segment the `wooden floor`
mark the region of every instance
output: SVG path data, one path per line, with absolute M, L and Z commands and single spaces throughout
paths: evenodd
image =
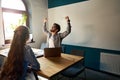
M 86 79 L 83 79 L 83 75 L 83 74 L 78 75 L 76 78 L 72 79 L 73 80 L 120 80 L 120 77 L 118 76 L 113 75 L 101 72 L 95 71 L 90 69 L 86 69 Z M 61 76 L 63 75 L 59 75 L 55 76 L 52 80 L 71 80 L 69 79 L 68 78 Z M 81 78 L 82 78 L 82 79 L 81 79 Z

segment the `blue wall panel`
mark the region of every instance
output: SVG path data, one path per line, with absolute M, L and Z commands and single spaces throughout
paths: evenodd
M 86 0 L 48 0 L 48 8 L 51 8 L 61 6 L 71 4 L 84 1 L 88 1 Z
M 70 54 L 71 50 L 75 50 L 73 49 L 77 50 L 75 49 L 80 50 L 84 50 L 85 52 L 85 66 L 89 68 L 91 68 L 95 70 L 100 70 L 100 53 L 102 52 L 115 54 L 119 54 L 120 56 L 120 51 L 112 50 L 102 49 L 98 48 L 94 48 L 88 47 L 78 46 L 70 45 L 62 44 L 63 47 L 64 45 L 64 53 Z

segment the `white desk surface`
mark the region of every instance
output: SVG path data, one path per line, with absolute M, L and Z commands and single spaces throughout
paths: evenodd
M 43 56 L 44 55 L 44 51 L 40 49 L 32 48 L 33 51 L 36 57 Z M 0 54 L 7 57 L 8 56 L 9 48 L 5 48 L 7 49 L 0 50 Z

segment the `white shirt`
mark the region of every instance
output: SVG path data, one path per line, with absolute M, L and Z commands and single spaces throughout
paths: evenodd
M 54 43 L 54 39 L 52 35 L 49 39 L 49 48 L 54 48 L 55 47 Z

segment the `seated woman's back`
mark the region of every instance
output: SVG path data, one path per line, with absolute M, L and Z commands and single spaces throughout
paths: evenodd
M 24 78 L 26 74 L 25 74 L 27 70 L 28 65 L 37 70 L 39 70 L 40 67 L 39 64 L 36 59 L 32 50 L 28 45 L 26 49 L 26 43 L 29 38 L 29 31 L 27 27 L 23 26 L 19 26 L 15 29 L 14 34 L 14 36 L 12 42 L 8 55 L 7 59 L 2 68 L 0 76 L 0 80 L 25 80 L 25 78 Z M 30 57 L 27 57 L 28 56 Z

